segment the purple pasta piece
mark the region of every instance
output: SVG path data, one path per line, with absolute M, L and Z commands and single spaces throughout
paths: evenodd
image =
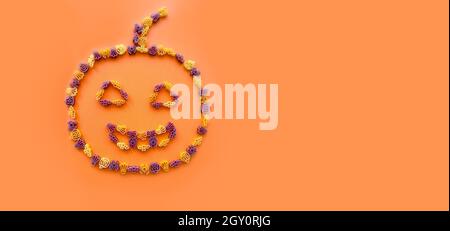
M 178 167 L 181 163 L 181 161 L 179 160 L 174 160 L 169 162 L 169 166 L 170 168 L 174 168 Z
M 157 140 L 155 136 L 153 136 L 149 138 L 149 143 L 150 147 L 156 147 L 157 145 Z
M 139 24 L 135 24 L 134 28 L 134 32 L 135 32 L 140 35 L 142 33 L 143 27 L 143 26 Z
M 136 52 L 136 47 L 134 46 L 128 46 L 127 50 L 129 55 L 134 55 Z
M 161 166 L 156 162 L 154 162 L 150 164 L 150 172 L 153 174 L 155 174 L 159 172 L 161 168 Z
M 132 148 L 136 148 L 137 144 L 137 137 L 132 137 L 130 138 L 129 139 L 129 146 Z
M 92 155 L 91 159 L 91 163 L 94 167 L 95 166 L 99 163 L 100 159 L 100 156 L 96 155 Z
M 108 80 L 106 81 L 104 81 L 101 86 L 102 89 L 104 89 L 108 88 L 109 84 L 110 86 L 110 81 Z
M 195 146 L 191 145 L 190 144 L 186 150 L 187 153 L 191 155 L 195 154 L 197 150 Z
M 80 64 L 79 68 L 81 72 L 85 73 L 88 72 L 89 68 L 89 65 L 84 63 L 83 63 L 81 64 Z
M 127 136 L 132 137 L 137 137 L 137 132 L 132 130 L 131 130 L 127 132 Z
M 112 133 L 113 131 L 114 133 L 116 129 L 116 125 L 111 123 L 108 123 L 106 126 L 110 133 L 111 132 Z
M 70 84 L 70 87 L 74 88 L 78 88 L 80 84 L 80 81 L 78 79 L 74 78 L 74 80 L 73 78 Z
M 158 13 L 154 13 L 156 14 L 152 14 L 151 17 L 154 23 L 155 23 L 159 20 L 160 16 L 160 14 Z
M 197 129 L 197 133 L 200 135 L 205 135 L 207 133 L 207 129 L 205 127 L 201 126 L 200 125 Z
M 143 28 L 142 25 L 136 23 L 134 26 L 134 32 L 137 32 L 138 34 L 138 31 L 142 31 Z
M 127 172 L 136 173 L 138 173 L 140 169 L 139 166 L 133 165 L 127 167 Z
M 147 131 L 147 137 L 155 137 L 156 136 L 156 132 L 153 130 L 149 130 L 151 131 Z
M 207 103 L 203 103 L 201 108 L 201 112 L 204 114 L 206 114 L 210 112 L 210 108 L 208 104 Z
M 85 145 L 85 141 L 81 139 L 78 139 L 75 144 L 75 147 L 78 149 L 84 149 Z
M 102 106 L 109 106 L 113 103 L 112 102 L 106 99 L 103 99 L 99 100 L 99 101 Z
M 164 86 L 164 84 L 157 84 L 156 86 L 155 84 L 154 91 L 155 92 L 160 92 L 161 90 Z
M 170 130 L 168 137 L 168 138 L 172 140 L 173 139 L 176 137 L 176 129 L 175 129 L 171 131 Z
M 148 54 L 152 56 L 158 55 L 157 54 L 157 47 L 155 46 L 151 46 L 148 50 Z
M 140 35 L 136 34 L 133 36 L 133 44 L 138 45 L 139 41 L 139 36 Z
M 125 91 L 121 89 L 120 92 L 121 97 L 125 100 L 127 100 L 128 99 L 128 95 Z
M 172 131 L 175 127 L 173 123 L 172 122 L 168 122 L 166 126 L 166 130 L 168 131 Z
M 113 133 L 109 133 L 108 138 L 109 136 L 110 141 L 114 142 L 112 143 L 117 143 L 118 141 L 118 140 L 117 136 Z
M 183 55 L 177 53 L 175 57 L 176 57 L 177 61 L 180 63 L 184 63 L 184 59 Z
M 111 48 L 110 53 L 110 57 L 112 58 L 116 58 L 118 55 L 118 53 L 116 49 L 115 48 Z
M 208 93 L 208 89 L 204 88 L 203 87 L 200 91 L 199 95 L 202 96 L 206 96 Z
M 200 75 L 200 71 L 196 68 L 192 68 L 190 71 L 191 76 L 199 76 Z
M 97 61 L 101 59 L 102 58 L 101 54 L 97 51 L 94 51 L 93 55 L 95 60 Z
M 157 109 L 161 108 L 163 104 L 160 102 L 152 102 L 151 106 L 156 109 Z
M 115 160 L 112 160 L 109 165 L 109 169 L 114 170 L 112 171 L 117 171 L 121 168 L 120 167 L 119 161 Z
M 67 98 L 66 96 L 65 102 L 67 106 L 73 106 L 75 103 L 75 98 L 72 96 L 68 96 Z
M 68 121 L 68 127 L 69 131 L 72 131 L 77 128 L 77 122 L 73 120 L 69 120 L 71 121 Z

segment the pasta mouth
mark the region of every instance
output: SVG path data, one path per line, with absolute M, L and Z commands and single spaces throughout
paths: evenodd
M 109 123 L 106 125 L 108 132 L 108 136 L 111 142 L 112 142 L 120 149 L 126 151 L 134 148 L 140 151 L 144 152 L 149 150 L 153 148 L 162 148 L 168 145 L 176 136 L 176 128 L 172 122 L 169 122 L 165 125 L 159 125 L 155 130 L 140 131 L 132 130 L 128 129 L 126 125 L 120 124 L 115 124 Z M 119 134 L 128 138 L 128 141 L 120 141 L 116 134 Z M 146 143 L 142 144 L 138 144 L 139 140 Z

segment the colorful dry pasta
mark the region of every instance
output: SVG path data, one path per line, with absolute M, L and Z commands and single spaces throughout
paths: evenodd
M 83 80 L 87 77 L 90 70 L 94 68 L 96 63 L 119 58 L 123 56 L 146 55 L 154 57 L 163 56 L 169 56 L 174 58 L 189 74 L 193 79 L 196 86 L 200 89 L 199 92 L 203 92 L 200 79 L 200 72 L 196 67 L 196 63 L 192 60 L 185 60 L 182 54 L 176 52 L 171 48 L 160 45 L 153 45 L 148 48 L 146 43 L 148 32 L 151 26 L 162 18 L 167 16 L 167 9 L 163 7 L 153 14 L 144 18 L 141 24 L 136 24 L 134 28 L 133 45 L 127 46 L 120 44 L 113 47 L 100 49 L 89 55 L 86 61 L 80 64 L 78 69 L 74 73 L 66 92 L 65 104 L 67 105 L 69 120 L 67 124 L 70 137 L 74 144 L 75 148 L 79 149 L 90 159 L 91 165 L 102 169 L 106 169 L 123 174 L 132 173 L 139 173 L 143 175 L 156 174 L 160 172 L 167 172 L 171 169 L 176 168 L 183 164 L 187 164 L 197 152 L 198 147 L 202 142 L 204 136 L 207 132 L 208 117 L 202 113 L 200 124 L 197 129 L 196 135 L 191 143 L 183 150 L 179 154 L 178 158 L 170 161 L 164 160 L 157 162 L 134 164 L 130 164 L 124 161 L 116 160 L 112 160 L 105 156 L 99 155 L 83 137 L 80 129 L 76 111 L 76 97 L 80 94 L 79 87 Z M 176 136 L 176 131 L 174 123 L 170 122 L 165 125 L 160 125 L 152 131 L 129 131 L 125 125 L 117 125 L 111 123 L 107 125 L 109 139 L 121 150 L 128 150 L 131 148 L 135 148 L 143 152 L 155 147 L 166 147 Z M 119 82 L 110 80 L 103 83 L 96 95 L 96 100 L 103 106 L 121 106 L 125 104 L 128 99 L 128 95 L 123 89 Z M 156 101 L 159 92 L 164 89 L 170 91 L 173 84 L 166 81 L 156 85 L 150 98 L 150 103 L 153 108 L 172 107 L 177 103 L 178 95 L 171 94 L 171 101 L 163 102 Z M 108 87 L 116 88 L 120 93 L 121 99 L 103 99 L 105 91 Z M 115 133 L 117 132 L 128 137 L 128 142 L 119 141 Z M 164 134 L 168 137 L 158 140 L 156 137 Z M 138 140 L 149 141 L 145 144 L 138 144 Z M 202 96 L 202 107 L 205 105 L 204 97 Z

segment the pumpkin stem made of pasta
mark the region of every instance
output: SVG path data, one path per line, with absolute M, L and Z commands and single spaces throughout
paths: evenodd
M 159 19 L 167 16 L 168 15 L 168 11 L 166 7 L 162 7 L 155 13 L 149 16 L 143 18 L 142 23 L 143 24 L 135 24 L 133 42 L 137 48 L 138 49 L 142 50 L 147 48 L 147 36 L 150 29 L 153 24 L 159 21 Z

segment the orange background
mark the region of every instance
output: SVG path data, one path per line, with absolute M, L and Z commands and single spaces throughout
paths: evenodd
M 10 1 L 2 3 L 1 23 L 3 52 L 2 58 L 1 128 L 0 209 L 5 210 L 437 210 L 449 210 L 448 81 L 448 1 L 350 1 L 237 1 L 144 1 L 55 1 Z M 168 6 L 169 16 L 151 29 L 149 36 L 150 44 L 159 43 L 172 47 L 198 62 L 204 81 L 208 83 L 279 83 L 279 125 L 275 131 L 258 131 L 258 120 L 217 120 L 212 122 L 204 143 L 191 163 L 169 173 L 156 176 L 122 175 L 92 168 L 87 158 L 73 147 L 66 128 L 67 115 L 64 103 L 64 92 L 74 70 L 95 49 L 109 47 L 119 43 L 131 44 L 133 24 L 161 6 Z M 176 121 L 179 137 L 164 151 L 142 154 L 136 152 L 122 153 L 108 141 L 105 126 L 106 122 L 123 123 L 137 130 L 149 129 L 169 119 L 169 112 L 156 112 L 148 106 L 147 98 L 153 85 L 163 80 L 189 83 L 189 76 L 172 60 L 139 56 L 99 64 L 83 83 L 77 102 L 81 129 L 94 151 L 116 158 L 135 162 L 171 159 L 192 138 L 197 121 Z M 120 109 L 104 109 L 93 99 L 100 83 L 107 79 L 118 79 L 131 96 L 127 105 Z

